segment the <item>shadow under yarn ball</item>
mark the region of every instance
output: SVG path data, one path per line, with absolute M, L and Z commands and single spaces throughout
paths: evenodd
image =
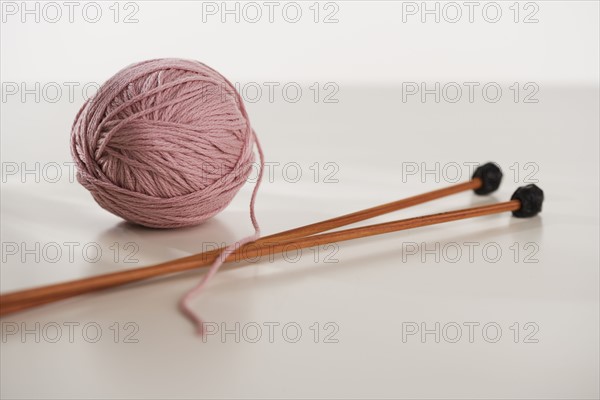
M 254 157 L 253 149 L 256 139 L 241 98 L 231 83 L 216 71 L 197 61 L 174 59 L 157 59 L 134 64 L 123 69 L 103 84 L 95 96 L 87 101 L 78 113 L 72 128 L 71 151 L 77 166 L 77 180 L 90 191 L 97 203 L 107 210 L 129 221 L 149 227 L 168 228 L 196 225 L 215 215 L 227 206 L 246 180 L 251 170 Z

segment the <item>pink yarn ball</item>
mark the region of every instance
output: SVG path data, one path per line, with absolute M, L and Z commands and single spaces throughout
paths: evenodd
M 216 71 L 199 62 L 179 59 L 158 59 L 137 63 L 125 68 L 104 83 L 95 96 L 87 101 L 78 113 L 72 128 L 71 151 L 77 166 L 77 180 L 89 190 L 98 204 L 107 210 L 129 221 L 149 227 L 168 228 L 196 225 L 215 215 L 227 206 L 244 183 L 253 168 L 255 135 L 250 123 L 242 99 L 230 82 Z

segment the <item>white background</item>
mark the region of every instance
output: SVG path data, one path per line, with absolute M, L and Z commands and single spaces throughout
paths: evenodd
M 520 2 L 516 8 L 513 2 L 477 2 L 470 8 L 462 2 L 414 2 L 374 1 L 323 2 L 316 8 L 312 2 L 277 3 L 270 8 L 269 2 L 237 3 L 237 13 L 227 14 L 226 10 L 236 10 L 236 2 L 174 2 L 151 1 L 123 3 L 117 8 L 113 2 L 100 2 L 101 16 L 96 17 L 96 7 L 78 3 L 70 8 L 60 1 L 58 8 L 39 3 L 37 13 L 28 14 L 18 1 L 14 12 L 11 2 L 3 2 L 10 13 L 5 13 L 2 35 L 2 72 L 4 80 L 26 80 L 30 79 L 63 80 L 104 79 L 131 62 L 151 58 L 174 57 L 200 59 L 235 80 L 292 81 L 312 82 L 324 79 L 347 83 L 389 84 L 402 83 L 408 79 L 425 80 L 489 80 L 496 81 L 533 80 L 557 84 L 598 83 L 597 31 L 598 5 L 596 1 L 565 1 Z M 458 3 L 461 17 L 454 23 L 457 8 L 452 5 Z M 497 23 L 486 22 L 495 20 L 497 8 L 502 12 Z M 435 10 L 437 3 L 438 15 L 428 14 L 424 10 Z M 295 12 L 299 8 L 302 14 L 295 24 Z M 33 1 L 26 9 L 36 10 Z M 135 18 L 139 23 L 124 23 Z M 45 18 L 57 23 L 43 23 Z M 37 15 L 41 23 L 34 23 Z
M 83 15 L 84 2 L 75 5 L 72 23 L 65 3 L 27 2 L 34 14 L 23 14 L 22 2 L 3 2 L 1 34 L 2 278 L 2 292 L 143 266 L 198 252 L 208 243 L 231 242 L 251 232 L 247 206 L 252 183 L 247 184 L 226 210 L 202 226 L 170 231 L 149 230 L 129 225 L 98 207 L 87 192 L 69 177 L 69 127 L 85 96 L 83 86 L 92 88 L 131 62 L 158 57 L 192 58 L 208 63 L 243 88 L 250 115 L 272 168 L 260 191 L 256 211 L 265 235 L 466 180 L 471 163 L 493 160 L 502 166 L 506 178 L 497 194 L 484 198 L 467 193 L 376 219 L 376 222 L 506 200 L 519 185 L 535 182 L 547 193 L 542 215 L 530 220 L 517 220 L 505 214 L 345 243 L 336 248 L 304 252 L 300 261 L 280 258 L 220 272 L 194 306 L 206 320 L 233 330 L 240 323 L 240 337 L 212 335 L 203 343 L 175 307 L 179 297 L 200 278 L 192 273 L 82 297 L 2 318 L 1 384 L 2 398 L 304 398 L 308 397 L 397 398 L 598 398 L 599 232 L 599 2 L 520 1 L 516 23 L 514 1 L 497 3 L 503 14 L 496 24 L 485 20 L 495 17 L 489 2 L 478 2 L 471 24 L 465 4 L 458 2 L 464 16 L 455 24 L 448 3 L 439 2 L 440 17 L 405 14 L 416 2 L 321 2 L 316 23 L 314 2 L 297 2 L 303 14 L 297 24 L 287 21 L 279 4 L 269 23 L 266 3 L 257 2 L 264 16 L 254 24 L 239 2 L 240 15 L 221 20 L 222 2 L 100 2 L 101 18 L 93 24 L 94 13 Z M 87 262 L 80 249 L 93 242 L 104 251 L 98 262 Z M 439 344 L 434 334 L 402 336 L 413 323 L 433 330 L 439 322 Z M 98 343 L 89 343 L 81 328 L 88 323 L 103 329 Z M 302 328 L 302 336 L 293 344 L 281 329 L 288 322 Z M 406 94 L 407 87 L 435 88 L 439 82 L 439 95 Z M 64 253 L 55 261 L 40 249 L 55 242 Z M 263 335 L 253 344 L 243 328 L 261 325 Z M 133 322 L 137 343 L 125 343 L 126 322 Z M 502 334 L 493 344 L 494 330 L 482 333 L 485 323 L 500 327 Z M 498 99 L 482 91 L 485 84 L 503 89 Z M 127 243 L 136 247 L 133 264 L 125 261 Z M 271 344 L 265 323 L 279 323 Z M 68 258 L 66 241 L 79 244 L 72 260 Z M 463 88 L 458 102 L 443 86 Z M 62 335 L 52 344 L 54 324 L 62 326 Z M 65 324 L 78 323 L 71 343 Z M 466 323 L 479 323 L 470 342 Z M 463 334 L 455 344 L 452 329 L 457 323 Z M 302 87 L 299 99 L 282 87 Z M 335 343 L 326 343 L 326 335 L 336 327 Z M 466 82 L 477 84 L 470 102 Z M 41 251 L 29 256 L 23 250 L 37 245 Z M 63 16 L 52 24 L 56 3 Z M 467 243 L 475 243 L 477 249 L 471 258 Z M 136 23 L 123 23 L 133 10 Z M 57 180 L 54 165 L 64 166 Z M 270 99 L 267 85 L 277 85 Z M 338 22 L 323 23 L 327 14 Z M 17 254 L 5 251 L 15 243 Z M 120 334 L 115 344 L 114 323 Z

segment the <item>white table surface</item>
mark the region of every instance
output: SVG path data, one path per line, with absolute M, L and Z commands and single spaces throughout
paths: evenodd
M 247 106 L 271 167 L 257 199 L 256 212 L 265 235 L 450 185 L 458 164 L 461 181 L 469 179 L 469 164 L 495 160 L 506 174 L 498 192 L 487 198 L 466 193 L 373 219 L 378 222 L 508 200 L 516 187 L 536 181 L 546 194 L 542 214 L 526 221 L 503 214 L 347 242 L 294 259 L 294 254 L 219 272 L 193 306 L 211 325 L 231 332 L 199 338 L 177 308 L 178 299 L 200 279 L 197 271 L 79 297 L 1 318 L 0 396 L 7 398 L 599 398 L 599 89 L 597 83 L 570 79 L 597 71 L 597 50 L 579 39 L 597 30 L 597 14 L 586 11 L 592 2 L 581 2 L 578 14 L 563 12 L 559 2 L 542 2 L 542 24 L 512 29 L 488 25 L 474 32 L 465 25 L 403 26 L 395 32 L 396 21 L 380 21 L 358 6 L 343 15 L 364 15 L 365 21 L 342 19 L 338 28 L 313 28 L 329 47 L 308 36 L 312 25 L 286 27 L 273 43 L 246 25 L 201 25 L 185 8 L 160 8 L 160 2 L 147 2 L 141 11 L 156 10 L 155 20 L 142 19 L 138 26 L 100 25 L 56 32 L 44 25 L 2 27 L 3 82 L 102 81 L 125 62 L 162 55 L 219 60 L 219 51 L 202 32 L 223 32 L 223 43 L 237 46 L 248 67 L 264 71 L 257 81 L 283 80 L 276 74 L 302 64 L 312 73 L 343 59 L 340 76 L 366 77 L 371 64 L 382 64 L 384 82 L 394 70 L 397 57 L 406 68 L 397 72 L 408 81 L 494 81 L 486 73 L 508 73 L 498 79 L 504 91 L 500 101 L 421 102 L 414 97 L 403 103 L 401 84 L 350 83 L 340 77 L 337 103 L 314 102 L 310 88 L 298 103 L 262 100 Z M 253 185 L 249 182 L 225 211 L 201 226 L 176 230 L 150 230 L 128 224 L 97 206 L 88 192 L 70 177 L 69 128 L 82 100 L 80 94 L 72 101 L 20 101 L 19 95 L 2 99 L 0 120 L 2 166 L 0 291 L 5 292 L 144 266 L 200 252 L 205 245 L 234 241 L 252 232 L 247 207 Z M 537 103 L 514 102 L 509 86 L 514 82 L 538 82 Z M 231 80 L 249 80 L 230 73 L 247 68 L 222 59 Z M 161 13 L 177 14 L 177 25 L 158 25 Z M 248 43 L 224 34 L 228 29 L 248 35 Z M 288 40 L 303 48 L 294 51 L 278 45 Z M 450 71 L 457 79 L 429 76 Z M 63 166 L 61 178 L 54 182 L 57 163 Z M 321 84 L 335 78 L 331 68 Z M 281 65 L 259 58 L 279 57 Z M 441 176 L 422 173 L 437 168 Z M 96 247 L 103 253 L 92 263 Z M 297 166 L 303 177 L 294 183 Z M 23 171 L 38 170 L 40 178 Z M 302 335 L 293 343 L 298 326 Z M 399 53 L 385 53 L 397 45 Z M 114 59 L 102 58 L 114 50 Z M 457 325 L 463 334 L 455 340 Z M 418 173 L 405 174 L 417 165 Z M 123 38 L 136 38 L 135 46 Z
M 451 106 L 400 103 L 393 88 L 348 88 L 341 90 L 339 104 L 253 104 L 250 111 L 270 162 L 297 163 L 305 174 L 299 183 L 273 166 L 272 182 L 264 182 L 256 206 L 265 235 L 450 184 L 432 175 L 401 175 L 414 162 L 442 166 L 492 160 L 504 167 L 505 179 L 498 193 L 486 198 L 467 193 L 374 219 L 380 221 L 506 200 L 524 180 L 523 173 L 516 181 L 514 163 L 534 163 L 539 169 L 532 177 L 547 194 L 542 215 L 526 221 L 503 214 L 349 242 L 332 249 L 304 253 L 298 262 L 281 258 L 219 273 L 194 305 L 206 320 L 233 330 L 239 322 L 239 344 L 233 334 L 208 336 L 205 342 L 193 334 L 192 325 L 177 312 L 177 301 L 200 277 L 194 272 L 78 298 L 2 318 L 2 395 L 7 398 L 164 397 L 457 397 L 594 397 L 598 390 L 598 88 L 546 88 L 537 104 L 498 103 Z M 19 174 L 8 176 L 2 191 L 2 242 L 20 245 L 17 255 L 3 253 L 2 292 L 146 265 L 198 252 L 208 242 L 229 242 L 252 232 L 246 210 L 251 186 L 249 183 L 225 211 L 201 227 L 176 230 L 150 230 L 126 224 L 97 206 L 85 189 L 65 177 L 55 184 Z M 7 103 L 3 111 L 3 132 L 15 133 L 2 138 L 6 160 L 19 160 L 5 149 L 15 149 L 25 160 L 68 160 L 68 120 L 77 105 L 40 108 L 35 118 L 16 120 L 31 106 Z M 337 164 L 336 183 L 314 182 L 313 162 Z M 412 322 L 431 330 L 440 323 L 440 344 L 433 335 L 401 336 Z M 103 249 L 101 259 L 87 264 L 81 248 L 90 243 Z M 125 263 L 124 246 L 131 241 L 137 246 L 136 263 Z M 46 140 L 43 131 L 64 130 L 61 142 Z M 23 249 L 40 245 L 39 263 Z M 64 250 L 56 263 L 51 249 L 49 242 Z M 462 338 L 452 344 L 455 324 L 462 326 Z M 303 334 L 297 343 L 286 342 L 295 338 L 294 326 L 300 326 Z M 137 343 L 125 342 L 126 322 L 134 323 L 127 328 Z M 88 343 L 98 327 L 103 331 L 98 343 Z M 66 242 L 75 242 L 74 259 L 70 261 Z M 327 343 L 324 335 L 336 329 L 335 343 Z M 278 323 L 271 344 L 267 324 Z M 53 344 L 56 323 L 62 327 L 62 336 Z M 256 324 L 262 327 L 262 337 L 253 344 Z M 497 343 L 488 343 L 495 338 L 494 325 L 503 330 Z M 467 324 L 477 322 L 471 344 Z M 25 132 L 35 132 L 36 146 L 32 146 Z M 38 330 L 39 344 L 34 333 L 22 336 L 22 329 Z M 76 322 L 71 344 L 67 324 Z M 318 343 L 314 342 L 315 321 L 320 324 Z M 115 344 L 114 323 L 119 323 L 120 336 Z M 122 250 L 113 263 L 115 241 Z M 515 322 L 519 324 L 520 337 L 514 342 Z M 537 330 L 530 338 L 538 343 L 526 343 L 525 335 Z M 472 257 L 467 250 L 470 242 L 476 243 Z M 481 329 L 486 323 L 492 324 L 485 337 Z M 92 323 L 86 337 L 82 326 Z M 514 243 L 520 248 L 516 263 Z M 19 333 L 7 333 L 17 325 Z

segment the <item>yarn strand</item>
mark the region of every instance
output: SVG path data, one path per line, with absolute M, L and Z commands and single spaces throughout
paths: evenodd
M 171 58 L 164 58 L 135 63 L 123 69 L 105 82 L 94 96 L 85 102 L 75 118 L 71 133 L 71 152 L 77 167 L 77 179 L 89 191 L 100 206 L 130 222 L 153 228 L 176 228 L 198 225 L 225 209 L 250 176 L 255 159 L 255 146 L 260 158 L 260 167 L 250 203 L 250 216 L 255 233 L 225 248 L 196 286 L 183 296 L 179 304 L 181 310 L 197 327 L 199 334 L 203 332 L 203 320 L 191 309 L 190 302 L 200 293 L 231 253 L 239 247 L 260 238 L 260 228 L 255 215 L 255 200 L 263 177 L 264 155 L 256 134 L 252 128 L 242 97 L 233 84 L 213 68 L 197 61 Z
M 256 134 L 253 129 L 252 132 L 259 156 L 260 164 L 260 168 L 256 184 L 251 195 L 250 208 L 250 218 L 255 231 L 254 234 L 233 243 L 226 247 L 215 260 L 207 272 L 201 279 L 196 286 L 191 289 L 180 299 L 179 306 L 182 313 L 195 325 L 197 334 L 201 336 L 204 334 L 204 324 L 202 319 L 191 307 L 191 301 L 201 293 L 212 278 L 218 271 L 230 254 L 245 244 L 253 242 L 260 238 L 260 228 L 255 213 L 255 202 L 257 193 L 263 178 L 264 162 L 264 155 Z

